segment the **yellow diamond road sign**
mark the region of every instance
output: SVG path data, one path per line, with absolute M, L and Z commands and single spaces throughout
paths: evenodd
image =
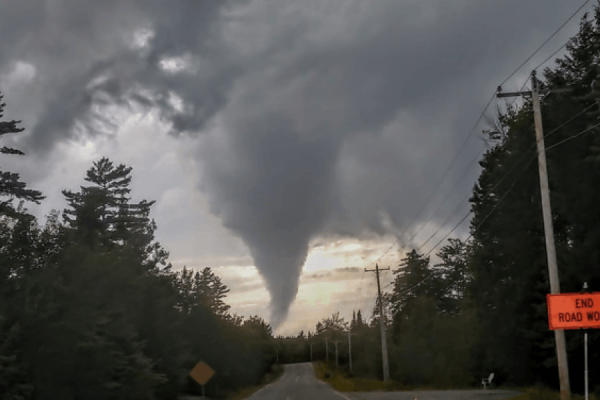
M 212 377 L 216 373 L 213 369 L 204 362 L 199 362 L 193 369 L 190 373 L 190 375 L 198 384 L 202 385 L 206 384 Z

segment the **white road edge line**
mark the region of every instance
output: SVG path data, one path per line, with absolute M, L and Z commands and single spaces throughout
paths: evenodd
M 348 397 L 344 395 L 332 388 L 332 389 L 334 392 L 336 394 L 342 397 L 347 400 L 353 400 Z M 331 386 L 326 383 L 322 381 L 318 380 L 317 381 L 325 385 L 329 386 Z M 311 362 L 311 367 L 313 368 L 313 372 L 315 372 L 314 367 L 314 366 Z
M 353 400 L 351 399 L 348 397 L 347 397 L 334 389 L 333 389 L 336 394 L 342 397 L 347 400 Z

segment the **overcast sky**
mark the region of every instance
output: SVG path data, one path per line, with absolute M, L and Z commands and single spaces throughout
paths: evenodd
M 355 308 L 370 316 L 376 291 L 374 274 L 362 272 L 375 265 L 396 267 L 404 251 L 413 247 L 429 252 L 470 209 L 465 199 L 479 174 L 476 158 L 484 148 L 485 120 L 468 136 L 497 86 L 571 16 L 584 1 L 543 0 L 238 0 L 4 0 L 0 5 L 0 90 L 6 97 L 5 119 L 21 119 L 25 132 L 1 140 L 28 153 L 25 157 L 1 157 L 0 169 L 18 172 L 30 187 L 42 190 L 47 197 L 41 206 L 29 205 L 30 211 L 43 220 L 48 211 L 66 207 L 61 189 L 77 190 L 92 162 L 104 156 L 133 167 L 133 200 L 157 200 L 152 213 L 158 225 L 157 238 L 169 252 L 174 267 L 213 268 L 231 289 L 228 299 L 234 312 L 246 316 L 257 314 L 270 321 L 281 335 L 313 330 L 318 320 L 340 310 L 347 319 Z M 555 37 L 502 87 L 507 91 L 519 89 L 531 71 L 578 31 L 579 18 L 595 4 L 592 0 Z M 451 236 L 467 237 L 468 219 Z M 506 103 L 494 100 L 485 116 L 494 119 L 496 107 Z M 392 280 L 392 272 L 383 273 L 384 286 Z

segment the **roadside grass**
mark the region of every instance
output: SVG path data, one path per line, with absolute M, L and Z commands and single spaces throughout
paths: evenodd
M 391 391 L 410 390 L 411 388 L 398 382 L 393 382 L 385 383 L 381 380 L 356 377 L 350 377 L 343 373 L 333 370 L 326 364 L 322 362 L 313 363 L 316 378 L 328 383 L 336 390 L 342 392 L 367 391 Z
M 241 400 L 246 398 L 250 396 L 265 386 L 278 380 L 282 375 L 285 367 L 281 364 L 273 364 L 269 372 L 267 372 L 258 385 L 244 388 L 236 391 L 229 394 L 224 398 L 227 400 Z
M 512 389 L 518 391 L 525 392 L 522 394 L 514 397 L 508 400 L 560 400 L 560 392 L 548 388 L 540 387 L 530 387 L 526 388 L 518 388 Z M 571 399 L 574 400 L 584 400 L 584 396 L 572 394 Z M 593 393 L 589 393 L 589 400 L 599 400 L 597 396 Z

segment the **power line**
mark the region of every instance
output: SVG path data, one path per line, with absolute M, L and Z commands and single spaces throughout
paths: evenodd
M 523 174 L 523 171 L 492 209 L 486 216 L 483 221 L 479 224 L 471 234 L 465 241 L 466 243 L 472 236 L 472 234 L 476 232 L 489 217 L 497 208 L 510 192 L 514 186 Z M 429 252 L 424 255 L 424 258 L 428 256 L 455 230 L 472 214 L 472 210 L 464 216 L 454 227 L 454 228 L 447 233 Z M 416 284 L 398 293 L 400 295 L 405 293 L 413 289 L 421 284 L 431 277 L 436 274 L 436 271 L 432 271 L 431 273 Z M 394 283 L 393 282 L 385 286 L 384 289 Z
M 585 108 L 580 112 L 556 128 L 547 134 L 544 135 L 544 138 L 546 138 L 560 129 L 581 115 L 597 104 L 596 101 Z
M 530 148 L 525 151 L 508 171 L 504 175 L 501 179 L 494 184 L 490 190 L 492 191 L 498 187 L 511 173 L 531 152 L 535 147 L 534 143 Z M 442 230 L 446 223 L 455 216 L 462 205 L 468 198 L 470 192 L 459 204 L 455 209 L 452 215 L 444 221 L 438 230 L 428 238 L 426 242 L 421 245 L 418 250 L 419 250 Z M 592 107 L 596 105 L 596 103 L 592 103 L 577 114 L 566 121 L 559 126 L 543 136 L 548 137 L 580 116 Z M 451 233 L 472 213 L 470 212 L 449 232 L 426 254 L 428 255 L 444 241 L 450 233 Z M 574 138 L 600 125 L 599 124 L 592 127 L 558 143 L 548 148 L 556 146 Z M 477 232 L 478 226 L 466 240 L 467 241 L 471 238 L 473 233 Z M 484 222 L 489 216 L 491 213 L 484 218 Z M 516 180 L 513 185 L 516 183 Z
M 487 104 L 468 137 L 462 144 L 460 149 L 431 194 L 410 223 L 408 229 L 375 261 L 377 262 L 395 246 L 399 242 L 400 238 L 404 238 L 406 233 L 410 231 L 415 222 L 426 207 L 446 176 L 474 131 L 476 127 L 487 110 L 493 99 L 493 97 Z M 507 78 L 502 82 L 501 86 L 509 79 L 524 65 L 553 37 L 590 1 L 586 0 L 567 20 L 533 53 Z M 454 191 L 459 184 L 455 185 L 438 206 L 427 221 L 416 233 L 412 235 L 409 241 L 412 241 L 431 220 L 440 208 Z M 545 63 L 559 51 L 566 46 L 567 42 L 541 63 L 534 69 L 536 69 Z M 465 171 L 459 180 L 460 183 L 479 155 L 476 158 Z M 545 136 L 550 135 L 570 121 L 580 115 L 579 114 L 568 121 Z M 523 91 L 529 79 L 526 79 L 519 91 Z M 516 101 L 516 96 L 510 104 L 511 108 Z M 428 241 L 432 238 L 430 237 Z
M 548 57 L 534 68 L 534 70 L 536 70 L 541 66 L 547 62 L 567 45 L 571 40 L 570 38 L 567 42 L 566 42 L 561 46 L 554 52 Z M 576 13 L 584 6 L 586 5 L 584 3 Z
M 519 175 L 514 181 L 511 186 L 483 219 L 475 229 L 471 233 L 465 242 L 468 242 L 475 232 L 480 228 L 499 206 L 506 197 L 511 191 L 519 180 L 523 175 L 525 169 L 523 169 Z M 556 147 L 564 143 L 582 135 L 585 133 L 590 131 L 599 126 L 600 126 L 600 123 L 583 130 L 553 145 L 544 149 L 547 150 Z M 401 295 L 413 289 L 421 284 L 431 277 L 438 271 L 432 270 L 430 274 L 416 284 L 408 288 L 396 293 L 396 295 Z M 441 244 L 443 240 L 462 223 L 472 212 L 469 212 L 463 219 L 433 248 L 424 256 L 426 257 L 436 248 Z M 539 139 L 540 135 L 539 124 L 536 120 L 536 126 L 538 137 Z M 558 351 L 559 361 L 559 368 L 565 368 L 561 366 L 561 355 Z M 559 337 L 556 337 L 557 347 L 561 343 Z M 536 113 L 539 112 L 539 103 L 537 103 L 538 110 L 536 110 Z M 545 213 L 544 217 L 545 219 L 549 216 Z M 566 357 L 563 354 L 562 359 L 564 361 Z M 568 379 L 567 384 L 563 386 L 567 386 L 567 393 L 568 391 Z M 563 341 L 562 346 L 564 350 L 564 339 Z M 528 165 L 534 159 L 530 159 Z M 540 171 L 541 175 L 546 171 Z M 538 90 L 535 87 L 535 82 L 534 85 L 534 90 Z M 557 291 L 553 287 L 553 292 Z M 552 270 L 551 273 L 551 282 L 552 280 Z M 571 118 L 569 121 L 573 120 L 575 118 Z M 562 374 L 563 369 L 559 372 Z M 525 154 L 529 153 L 528 150 Z M 583 112 L 581 112 L 577 115 L 579 115 Z M 543 211 L 547 212 L 547 209 Z M 560 126 L 564 126 L 565 124 Z M 546 183 L 547 186 L 547 180 Z
M 547 58 L 539 64 L 534 68 L 532 69 L 536 70 L 541 66 L 547 62 L 560 51 L 568 44 L 570 40 L 569 40 L 560 47 Z
M 485 114 L 491 103 L 495 97 L 495 91 L 482 112 L 471 130 L 469 134 L 463 142 L 459 150 L 450 164 L 445 171 L 442 177 L 438 182 L 436 186 L 427 199 L 423 204 L 423 205 L 414 217 L 408 227 L 402 235 L 398 237 L 391 247 L 379 257 L 376 261 L 377 262 L 386 254 L 405 236 L 406 232 L 409 232 L 412 227 L 424 209 L 428 204 L 433 196 L 436 192 L 458 158 L 458 157 L 464 148 L 469 139 L 471 138 L 477 126 Z
M 455 209 L 451 216 L 446 219 L 442 224 L 427 240 L 427 241 L 420 246 L 417 251 L 418 251 L 442 230 L 446 224 L 450 220 L 456 215 L 462 206 L 471 194 L 471 192 L 469 192 L 458 205 Z M 510 170 L 506 172 L 502 178 L 493 185 L 490 191 L 492 191 L 498 187 L 510 174 L 521 162 L 525 157 L 531 150 L 531 148 L 524 153 L 510 169 Z M 451 233 L 473 212 L 469 212 L 459 223 L 457 226 L 456 226 L 441 239 L 427 254 L 428 255 Z
M 471 233 L 467 239 L 464 241 L 467 242 L 472 237 L 474 233 L 478 231 L 485 221 L 489 218 L 502 202 L 511 191 L 514 187 L 515 185 L 523 175 L 524 169 L 523 170 L 519 176 L 514 181 L 511 186 L 494 206 L 492 209 L 475 228 Z M 527 166 L 536 158 L 531 158 L 527 164 L 525 165 Z
M 470 169 L 479 159 L 483 153 L 486 147 L 485 143 L 475 157 L 464 171 L 457 183 L 446 196 L 434 211 L 429 218 L 426 223 L 422 225 L 420 229 L 408 240 L 411 241 L 423 230 L 425 226 L 427 226 L 441 207 L 444 204 L 459 185 Z
M 501 86 L 503 85 L 519 70 L 540 50 L 568 23 L 590 0 L 586 0 L 562 25 L 541 45 L 520 65 L 499 85 Z
M 386 254 L 409 232 L 416 221 L 430 201 L 453 166 L 466 144 L 473 134 L 477 126 L 493 100 L 494 96 L 492 96 L 477 120 L 469 134 L 463 142 L 459 150 L 446 170 L 434 189 L 410 223 L 408 229 L 399 237 L 393 243 L 376 261 L 377 262 Z M 577 15 L 590 0 L 586 0 L 573 14 L 524 61 L 499 85 L 502 86 L 536 54 L 572 19 Z M 458 185 L 458 184 L 452 188 L 450 192 L 438 206 L 429 219 L 411 238 L 411 240 L 425 227 L 448 198 Z M 472 212 L 470 212 L 427 253 L 427 256 L 446 239 Z M 448 220 L 452 218 L 465 200 L 463 199 L 453 213 L 451 217 L 446 219 L 440 228 L 424 243 L 419 248 L 419 250 L 441 230 Z M 600 125 L 600 123 L 590 128 L 547 148 L 547 150 L 557 146 L 565 142 L 575 138 L 592 129 Z M 502 182 L 522 160 L 528 152 L 527 150 L 517 162 L 492 189 Z M 593 104 L 545 136 L 548 136 L 564 126 L 580 115 L 592 106 Z M 566 46 L 567 42 L 534 68 L 536 69 L 545 63 L 563 48 Z M 496 208 L 512 188 L 518 180 L 518 178 L 492 210 L 484 219 L 483 223 Z M 461 181 L 474 162 L 472 161 L 459 180 Z M 467 240 L 469 240 L 479 227 L 477 227 L 471 234 Z M 526 85 L 528 81 L 527 79 L 522 86 L 521 92 Z M 512 107 L 517 98 L 515 98 L 510 105 Z
M 466 197 L 462 199 L 453 212 L 441 225 L 417 250 L 418 252 L 445 227 L 445 225 L 456 215 L 471 193 L 469 192 Z M 494 190 L 511 174 L 514 169 L 518 167 L 521 163 L 530 153 L 535 147 L 534 143 L 530 148 L 525 151 L 508 171 L 504 174 L 502 178 L 495 183 L 490 190 Z M 548 133 L 543 136 L 548 137 L 562 128 L 583 114 L 592 107 L 596 105 L 596 103 L 592 103 L 581 111 Z M 446 239 L 471 213 L 470 212 L 449 232 L 426 254 L 428 255 Z M 600 125 L 600 123 L 588 129 L 558 143 L 548 148 L 549 149 L 574 138 Z M 469 240 L 478 228 L 477 227 L 465 241 Z M 484 218 L 484 222 L 489 216 L 489 215 Z
M 484 218 L 480 223 L 473 231 L 465 241 L 468 241 L 473 235 L 483 224 L 495 210 L 506 196 L 512 189 L 516 183 L 521 177 L 522 172 L 517 179 L 513 183 L 509 189 L 492 209 Z M 595 128 L 600 126 L 600 123 L 595 125 L 582 131 L 553 145 L 545 148 L 547 150 L 556 147 L 581 135 Z M 545 136 L 546 137 L 555 132 L 560 128 L 565 125 L 569 122 L 573 120 L 575 116 L 568 121 Z M 534 157 L 529 160 L 528 164 L 532 162 L 536 158 Z M 529 153 L 528 150 L 525 154 Z M 577 116 L 581 114 L 581 111 Z
M 461 201 L 454 210 L 452 214 L 442 223 L 440 228 L 429 237 L 416 251 L 420 251 L 429 241 L 435 237 L 446 224 L 455 216 L 463 205 L 464 202 L 468 199 L 471 194 L 470 191 Z
M 592 130 L 597 127 L 600 126 L 600 123 L 599 123 L 595 125 L 578 133 L 559 142 L 551 146 L 544 148 L 547 150 L 549 150 L 575 138 L 587 132 Z
M 417 251 L 421 250 L 429 241 L 435 237 L 446 224 L 451 219 L 455 216 L 462 205 L 469 197 L 470 193 L 468 193 L 466 197 L 460 202 L 453 212 L 441 225 L 439 229 L 435 232 L 419 247 Z M 546 138 L 563 127 L 587 111 L 587 110 L 596 105 L 596 103 L 593 103 L 577 114 L 547 134 L 545 136 Z M 491 190 L 494 190 L 514 169 L 523 159 L 527 154 L 536 145 L 532 145 L 532 147 L 526 151 L 509 171 L 493 186 Z M 440 204 L 436 209 L 427 222 L 412 236 L 410 240 L 414 239 L 419 232 L 431 221 L 431 219 L 443 204 L 459 185 L 457 184 Z M 479 157 L 481 153 L 485 148 L 485 144 L 480 152 L 467 168 L 459 180 L 459 184 L 470 168 Z M 523 84 L 520 91 L 527 85 L 528 79 Z M 516 99 L 510 104 L 512 105 Z
M 409 231 L 412 226 L 439 187 L 456 160 L 481 119 L 494 98 L 492 97 L 484 109 L 469 135 L 452 161 L 434 190 L 411 222 L 406 232 Z M 499 85 L 502 86 L 559 32 L 590 0 L 587 0 L 540 46 L 512 73 Z M 524 168 L 521 173 L 491 210 L 471 233 L 465 242 L 471 239 L 473 235 L 493 213 L 514 187 L 515 185 L 523 175 Z M 442 242 L 464 222 L 473 212 L 470 211 L 439 241 L 429 251 L 425 256 L 429 256 Z M 579 136 L 599 126 L 600 123 L 546 148 L 548 150 L 558 146 Z M 569 123 L 596 104 L 594 103 L 587 107 L 579 113 L 544 136 L 549 136 Z M 515 164 L 492 188 L 492 190 L 496 187 L 503 181 L 531 150 L 530 148 L 523 154 Z M 535 68 L 536 70 L 550 59 L 569 43 L 567 42 L 553 53 Z M 446 219 L 440 228 L 424 243 L 419 248 L 419 250 L 440 231 L 449 219 Z M 420 282 L 399 294 L 403 293 L 419 285 L 434 274 L 433 272 Z M 433 213 L 432 218 L 440 207 L 454 190 L 456 185 Z M 450 218 L 452 218 L 465 200 L 464 198 L 459 204 Z M 379 259 L 393 248 L 400 238 L 398 238 L 394 243 Z M 428 222 L 411 237 L 411 241 L 418 234 Z M 529 81 L 526 80 L 521 88 L 521 92 Z M 394 283 L 392 282 L 384 287 L 384 289 Z M 511 108 L 516 99 L 510 104 Z M 472 163 L 465 172 L 471 167 Z M 530 159 L 528 165 L 532 160 Z

